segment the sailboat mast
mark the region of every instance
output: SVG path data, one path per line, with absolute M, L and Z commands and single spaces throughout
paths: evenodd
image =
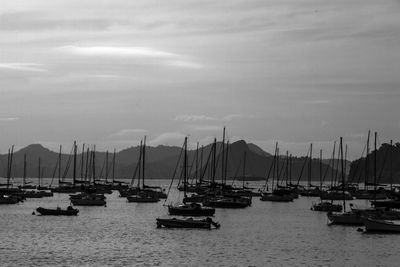
M 333 149 L 332 158 L 331 175 L 331 189 L 332 189 L 334 185 L 334 184 L 333 180 L 334 182 L 335 170 L 335 155 L 336 145 L 336 141 L 334 141 L 334 145 Z M 336 171 L 337 173 L 337 170 Z
M 310 190 L 311 184 L 311 179 L 312 163 L 312 142 L 310 145 L 310 157 L 309 161 L 308 176 L 308 186 Z
M 10 183 L 10 181 L 12 173 L 13 156 L 14 145 L 12 145 L 10 156 L 9 168 L 9 172 L 7 184 L 7 188 L 9 187 Z
M 393 140 L 390 140 L 390 189 L 392 192 L 393 186 Z
M 146 143 L 146 135 L 144 138 L 143 146 L 142 150 L 143 148 L 142 163 L 142 187 L 144 190 L 145 186 L 144 182 L 145 176 L 145 159 Z
M 187 195 L 187 137 L 185 137 L 184 148 L 184 169 L 183 167 L 184 175 L 184 182 L 183 180 L 184 186 L 184 196 L 186 199 Z
M 242 186 L 244 189 L 245 185 L 245 177 L 246 161 L 246 151 L 244 151 L 243 160 L 243 171 L 242 175 L 243 179 L 242 180 Z
M 91 166 L 89 165 L 88 165 L 90 160 L 92 159 L 89 159 L 90 154 L 90 150 L 88 146 L 86 154 L 85 174 L 85 183 L 88 177 L 88 166 Z
M 83 144 L 82 147 L 81 163 L 81 168 L 80 179 L 83 180 L 83 176 L 84 162 L 84 156 L 85 148 L 85 144 Z
M 292 186 L 292 154 L 290 154 L 289 159 L 289 185 Z
M 320 149 L 320 158 L 319 167 L 319 171 L 320 173 L 319 172 L 320 180 L 320 190 L 322 190 L 322 149 Z
M 24 162 L 23 177 L 23 183 L 24 187 L 26 183 L 26 179 L 27 165 L 27 157 L 25 153 L 24 155 Z
M 196 156 L 195 154 L 196 160 L 195 159 L 196 163 L 196 168 L 195 172 L 196 172 L 195 182 L 197 185 L 199 174 L 198 175 L 199 167 L 198 169 L 199 160 L 198 158 L 199 154 L 198 156 L 199 152 L 198 154 L 199 146 L 199 142 L 197 142 L 196 151 Z
M 370 130 L 368 131 L 367 144 L 366 154 L 365 167 L 365 176 L 364 189 L 367 190 L 368 190 L 369 172 L 369 157 L 368 157 L 370 150 Z
M 61 157 L 62 149 L 62 145 L 60 145 L 59 151 L 58 166 L 58 174 L 59 184 L 60 186 L 61 178 Z
M 346 204 L 345 199 L 346 201 L 345 192 L 345 183 L 344 170 L 343 151 L 342 137 L 340 137 L 340 146 L 341 164 L 341 174 L 342 182 L 343 200 L 343 207 L 345 213 L 346 211 Z
M 214 138 L 213 153 L 213 163 L 212 178 L 212 184 L 215 185 L 215 181 L 216 169 L 216 141 L 217 143 L 216 138 Z
M 143 142 L 141 139 L 139 151 L 138 169 L 138 177 L 137 188 L 140 188 L 141 175 L 141 171 L 142 165 L 141 166 L 142 160 L 142 156 L 143 152 L 142 145 L 143 147 Z
M 40 188 L 41 174 L 41 160 L 39 156 L 38 161 L 38 188 Z
M 280 172 L 279 165 L 279 159 L 280 155 L 279 146 L 277 149 L 276 165 L 276 184 L 278 189 L 279 181 L 279 170 Z
M 92 156 L 92 167 L 93 183 L 94 185 L 96 182 L 96 167 L 95 162 L 96 164 L 95 160 L 96 148 L 95 144 L 93 147 Z
M 286 151 L 286 186 L 288 185 L 289 177 L 289 153 L 290 152 Z
M 223 129 L 223 133 L 222 146 L 222 152 L 221 169 L 221 178 L 223 184 L 224 182 L 224 173 L 225 167 L 224 169 L 225 159 L 225 132 L 226 130 L 224 125 Z
M 115 161 L 116 153 L 116 149 L 114 148 L 113 158 L 112 173 L 112 182 L 114 185 L 115 177 Z
M 76 166 L 77 154 L 76 156 L 77 150 L 76 141 L 74 141 L 74 155 L 73 170 L 73 183 L 75 186 L 76 176 Z
M 202 144 L 201 148 L 200 159 L 200 171 L 203 165 L 203 155 L 204 147 Z M 200 185 L 202 182 L 202 175 L 200 175 L 199 180 Z
M 377 152 L 378 154 L 377 147 L 377 132 L 374 132 L 374 201 L 376 201 L 376 196 L 377 184 L 376 186 L 377 180 Z
M 105 182 L 107 185 L 108 173 L 108 149 L 106 152 L 106 162 L 105 166 L 106 164 L 105 177 Z
M 229 145 L 229 141 L 227 141 L 226 146 L 225 160 L 224 169 L 225 167 L 224 174 L 224 185 L 226 185 L 227 172 L 228 166 L 228 159 Z

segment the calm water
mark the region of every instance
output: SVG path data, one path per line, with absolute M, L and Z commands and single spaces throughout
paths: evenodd
M 157 229 L 155 221 L 156 217 L 167 217 L 167 210 L 163 205 L 164 201 L 154 204 L 127 203 L 125 198 L 119 198 L 116 191 L 111 195 L 107 195 L 107 207 L 79 207 L 79 217 L 32 216 L 32 212 L 38 207 L 66 207 L 69 202 L 67 194 L 56 194 L 53 198 L 30 199 L 19 205 L 0 205 L 0 252 L 1 266 L 139 266 L 296 266 L 300 265 L 313 266 L 398 266 L 400 259 L 400 235 L 386 234 L 363 234 L 356 231 L 357 227 L 327 226 L 326 214 L 311 211 L 310 207 L 315 198 L 300 198 L 291 203 L 280 203 L 262 202 L 255 198 L 251 207 L 237 210 L 217 209 L 215 219 L 221 223 L 221 228 L 217 230 L 199 230 Z M 172 199 L 178 199 L 180 192 L 173 191 Z M 366 202 L 356 202 L 360 206 L 365 206 Z M 166 186 L 168 181 L 157 182 Z

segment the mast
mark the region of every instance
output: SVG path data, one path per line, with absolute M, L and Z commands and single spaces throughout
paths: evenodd
M 309 162 L 308 175 L 308 187 L 310 190 L 311 186 L 311 179 L 312 163 L 312 142 L 310 145 L 310 158 Z
M 224 125 L 223 129 L 223 133 L 222 146 L 222 152 L 221 169 L 221 179 L 223 184 L 224 182 L 224 170 L 225 170 L 224 166 L 225 162 L 224 163 L 225 159 L 225 132 L 226 130 Z
M 244 189 L 245 185 L 245 177 L 246 161 L 246 151 L 244 151 L 243 160 L 243 171 L 242 175 L 243 177 L 242 186 Z
M 96 172 L 95 160 L 96 146 L 94 145 L 92 153 L 92 167 L 93 183 L 94 185 L 96 182 L 96 175 L 95 170 Z
M 146 136 L 144 136 L 143 148 L 141 149 L 143 149 L 142 162 L 142 187 L 144 190 L 145 186 L 144 182 L 145 176 L 145 159 L 146 143 Z
M 319 171 L 320 173 L 319 172 L 320 180 L 320 190 L 322 190 L 322 149 L 320 149 L 320 156 L 319 167 Z
M 276 183 L 277 187 L 275 188 L 278 188 L 279 182 L 279 177 L 280 179 L 279 174 L 280 169 L 279 166 L 279 159 L 280 155 L 279 146 L 277 149 L 276 165 Z
M 89 166 L 91 165 L 87 165 L 90 163 L 88 162 L 92 160 L 90 158 L 89 160 L 90 152 L 89 147 L 87 148 L 86 157 L 85 172 L 85 183 L 88 177 L 88 166 Z M 90 178 L 89 179 L 90 181 Z
M 275 150 L 274 154 L 273 163 L 272 179 L 271 192 L 273 192 L 274 186 L 275 174 L 276 164 L 276 160 L 278 148 L 278 142 L 276 142 Z
M 331 175 L 331 189 L 333 188 L 334 184 L 335 168 L 335 155 L 336 145 L 336 141 L 334 141 L 334 145 L 333 149 L 332 158 Z M 337 173 L 337 170 L 336 171 Z
M 377 148 L 377 132 L 374 132 L 374 201 L 376 201 L 376 196 L 377 184 L 376 186 L 377 180 Z
M 9 159 L 8 173 L 7 178 L 7 188 L 9 188 L 11 175 L 12 173 L 12 169 L 13 157 L 13 153 L 14 145 L 12 145 L 11 152 L 10 151 L 9 156 L 10 154 Z
M 390 189 L 392 192 L 393 188 L 393 140 L 390 140 Z
M 141 170 L 142 156 L 143 152 L 142 145 L 143 147 L 143 142 L 141 139 L 139 151 L 138 169 L 138 177 L 137 188 L 140 188 L 141 174 Z
M 203 155 L 204 147 L 202 144 L 201 148 L 200 163 L 200 171 L 203 166 Z M 199 182 L 201 185 L 202 181 L 202 175 L 200 175 Z
M 345 188 L 345 182 L 344 171 L 343 166 L 344 168 L 343 155 L 343 150 L 342 137 L 340 137 L 340 146 L 341 164 L 341 174 L 342 182 L 343 200 L 343 208 L 345 213 L 346 211 L 346 205 Z
M 114 148 L 113 158 L 112 173 L 112 182 L 114 185 L 115 177 L 115 161 L 116 153 L 116 149 Z
M 105 178 L 105 182 L 107 185 L 108 171 L 108 149 L 106 152 L 106 163 Z
M 227 172 L 228 166 L 228 159 L 229 145 L 229 141 L 227 141 L 226 148 L 225 160 L 224 169 L 225 167 L 224 176 L 225 174 L 224 179 L 224 185 L 226 185 Z
M 214 138 L 213 153 L 213 165 L 212 178 L 212 182 L 213 186 L 215 185 L 215 181 L 216 167 L 216 141 L 217 143 L 216 138 Z
M 184 175 L 184 196 L 186 199 L 187 195 L 187 137 L 185 137 L 184 148 L 184 169 L 183 167 Z
M 82 148 L 81 163 L 81 170 L 80 179 L 83 180 L 83 176 L 84 162 L 84 156 L 85 148 L 85 144 L 83 144 Z
M 367 190 L 368 190 L 369 171 L 369 160 L 368 156 L 370 151 L 369 143 L 370 145 L 370 130 L 368 131 L 367 144 L 366 154 L 365 167 L 365 176 L 364 189 Z
M 76 179 L 76 169 L 77 153 L 77 148 L 76 141 L 74 141 L 74 158 L 73 173 L 73 185 L 75 185 Z
M 288 186 L 289 176 L 289 153 L 290 152 L 286 151 L 286 186 Z
M 62 149 L 62 145 L 60 145 L 59 151 L 58 162 L 59 160 L 58 165 L 58 173 L 59 185 L 60 187 L 61 177 L 61 157 Z
M 39 156 L 38 161 L 38 188 L 40 188 L 41 174 L 41 160 Z
M 289 159 L 289 167 L 290 165 L 289 170 L 289 185 L 292 186 L 292 154 L 290 154 Z
M 195 154 L 196 160 L 195 159 L 196 163 L 196 171 L 195 169 L 196 175 L 195 180 L 195 184 L 197 184 L 199 175 L 198 173 L 199 169 L 198 167 L 199 161 L 198 157 L 199 157 L 198 153 L 199 147 L 199 142 L 197 142 L 196 151 L 196 156 Z
M 24 156 L 24 161 L 23 176 L 23 184 L 25 187 L 26 182 L 27 166 L 27 157 L 25 153 Z

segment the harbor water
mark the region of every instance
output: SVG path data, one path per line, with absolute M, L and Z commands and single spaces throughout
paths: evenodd
M 126 199 L 118 197 L 118 192 L 114 191 L 112 195 L 107 195 L 107 207 L 77 207 L 80 211 L 78 216 L 66 217 L 31 215 L 39 207 L 67 207 L 69 203 L 69 194 L 56 194 L 51 198 L 29 199 L 18 205 L 0 205 L 0 266 L 198 266 L 383 266 L 396 266 L 400 261 L 400 235 L 390 234 L 369 234 L 358 232 L 356 227 L 327 225 L 327 213 L 311 211 L 310 207 L 318 198 L 301 197 L 290 203 L 261 202 L 258 197 L 254 197 L 252 206 L 244 209 L 217 209 L 214 220 L 221 224 L 221 228 L 216 230 L 156 229 L 156 218 L 165 218 L 169 217 L 163 200 L 158 203 L 127 203 Z M 182 198 L 183 194 L 179 192 L 173 187 L 171 197 L 166 204 Z M 157 184 L 167 188 L 170 181 L 164 180 L 149 180 L 149 184 Z M 368 206 L 368 201 L 352 201 L 359 207 Z M 262 183 L 253 182 L 252 185 L 259 187 Z

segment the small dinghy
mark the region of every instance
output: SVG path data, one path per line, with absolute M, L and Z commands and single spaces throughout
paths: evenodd
M 192 219 L 194 218 L 182 219 L 173 218 L 171 219 L 163 219 L 157 218 L 157 228 L 163 228 L 161 227 L 170 228 L 179 228 L 200 229 L 211 229 L 213 225 L 215 228 L 219 228 L 220 224 L 216 222 L 215 222 L 209 217 L 205 218 L 207 219 L 197 220 Z
M 55 209 L 49 209 L 40 207 L 35 210 L 42 215 L 62 216 L 75 216 L 77 215 L 79 211 L 78 209 L 74 209 L 72 206 L 68 206 L 65 210 L 58 207 Z

